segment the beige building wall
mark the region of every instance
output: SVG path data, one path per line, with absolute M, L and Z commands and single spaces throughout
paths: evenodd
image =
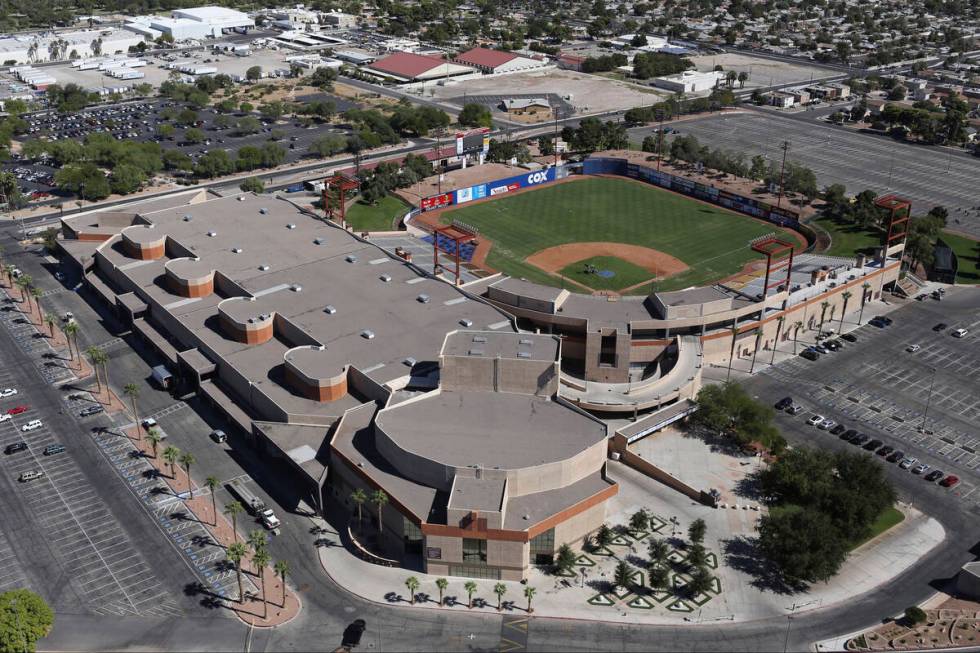
M 556 549 L 563 544 L 574 544 L 599 527 L 606 520 L 606 501 L 602 501 L 596 505 L 560 523 L 555 526 L 555 543 Z

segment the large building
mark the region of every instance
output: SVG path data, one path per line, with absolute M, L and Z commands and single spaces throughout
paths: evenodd
M 418 82 L 442 79 L 474 73 L 475 69 L 469 66 L 454 63 L 433 55 L 424 55 L 407 52 L 398 52 L 380 59 L 366 66 L 365 70 L 397 82 Z
M 223 7 L 213 6 L 198 7 L 174 10 L 170 17 L 150 16 L 141 16 L 130 19 L 126 24 L 126 29 L 153 37 L 167 34 L 176 41 L 192 39 L 216 38 L 233 31 L 245 32 L 255 27 L 255 21 L 243 12 Z
M 49 61 L 86 58 L 101 55 L 126 54 L 130 47 L 144 41 L 144 36 L 131 31 L 111 28 L 35 33 L 26 33 L 0 37 L 0 61 L 8 65 L 21 65 Z
M 550 65 L 548 61 L 529 58 L 510 52 L 476 47 L 456 55 L 454 60 L 458 63 L 476 68 L 487 74 L 499 74 L 537 69 L 546 67 Z
M 193 191 L 176 197 L 64 218 L 61 248 L 82 271 L 89 286 L 164 358 L 177 378 L 177 393 L 196 392 L 223 412 L 259 450 L 266 460 L 285 469 L 316 506 L 348 504 L 353 489 L 384 490 L 391 502 L 380 514 L 386 536 L 374 555 L 398 562 L 423 555 L 425 568 L 435 573 L 520 580 L 531 564 L 551 558 L 559 544 L 580 539 L 604 521 L 606 501 L 618 487 L 605 477 L 606 426 L 559 396 L 560 340 L 554 336 L 517 333 L 511 317 L 490 303 L 425 274 L 411 264 L 280 200 L 248 194 L 215 199 Z
M 654 78 L 651 82 L 657 87 L 674 92 L 683 93 L 698 93 L 714 89 L 719 83 L 725 79 L 725 74 L 717 71 L 701 72 L 690 70 L 677 74 Z

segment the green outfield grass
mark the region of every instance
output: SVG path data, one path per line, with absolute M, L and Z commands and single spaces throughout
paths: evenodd
M 596 290 L 617 290 L 635 285 L 650 279 L 654 276 L 650 271 L 617 257 L 607 256 L 594 256 L 569 265 L 560 271 L 563 276 Z M 607 270 L 614 273 L 614 277 L 606 278 L 599 275 L 585 272 L 586 265 L 591 265 L 601 271 Z
M 957 284 L 980 284 L 980 241 L 974 240 L 947 232 L 942 232 L 941 237 L 953 250 L 957 256 L 958 268 L 956 279 Z
M 394 229 L 393 223 L 395 219 L 401 217 L 409 211 L 410 207 L 395 196 L 388 195 L 373 206 L 357 201 L 350 206 L 346 215 L 347 222 L 352 226 L 355 231 L 389 231 Z
M 859 252 L 870 255 L 881 245 L 882 231 L 876 228 L 863 228 L 850 222 L 824 216 L 812 221 L 823 228 L 831 235 L 831 248 L 825 254 L 833 256 L 852 256 Z
M 748 261 L 760 257 L 748 248 L 747 241 L 779 229 L 742 215 L 695 201 L 652 186 L 623 179 L 595 177 L 547 187 L 446 212 L 441 217 L 445 224 L 457 219 L 478 229 L 494 243 L 487 260 L 489 266 L 507 274 L 554 286 L 560 286 L 562 281 L 525 262 L 526 257 L 542 249 L 561 244 L 580 242 L 618 242 L 652 248 L 674 256 L 689 266 L 690 270 L 656 283 L 656 290 L 671 290 L 710 283 L 736 272 Z M 634 290 L 635 294 L 647 294 L 649 287 Z M 618 288 L 631 285 L 623 282 Z

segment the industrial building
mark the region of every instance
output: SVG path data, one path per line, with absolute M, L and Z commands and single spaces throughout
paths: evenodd
M 702 72 L 690 70 L 678 74 L 654 78 L 652 82 L 654 86 L 673 92 L 684 93 L 696 93 L 713 90 L 725 77 L 725 73 L 716 71 Z
M 424 55 L 407 52 L 396 52 L 396 53 L 380 59 L 366 66 L 365 70 L 394 81 L 402 83 L 442 79 L 475 73 L 475 69 L 469 66 L 457 64 L 432 55 Z M 337 58 L 342 58 L 340 53 L 336 53 Z
M 251 194 L 213 199 L 200 190 L 64 218 L 59 243 L 65 258 L 81 269 L 87 285 L 167 361 L 179 393 L 195 392 L 222 411 L 269 464 L 292 476 L 317 506 L 347 504 L 354 489 L 383 490 L 390 500 L 381 512 L 366 507 L 375 533 L 380 520 L 385 536 L 367 555 L 397 565 L 420 559 L 430 573 L 518 580 L 526 577 L 529 565 L 549 561 L 560 544 L 578 541 L 605 521 L 606 501 L 617 493 L 617 485 L 605 476 L 606 426 L 559 395 L 561 340 L 555 336 L 518 333 L 510 316 L 487 302 L 428 275 L 406 261 L 321 220 L 286 201 Z
M 548 61 L 524 57 L 514 53 L 505 51 L 476 47 L 455 56 L 454 62 L 478 69 L 486 74 L 499 74 L 524 71 L 547 67 L 551 65 Z
M 24 33 L 0 37 L 0 61 L 7 65 L 20 65 L 51 61 L 93 57 L 101 55 L 125 54 L 130 48 L 144 41 L 144 37 L 129 30 L 109 28 L 84 30 L 32 33 Z M 58 45 L 56 54 L 52 48 L 52 44 Z
M 255 27 L 254 20 L 242 12 L 224 7 L 212 6 L 203 6 L 194 8 L 178 9 L 173 11 L 170 17 L 152 16 L 140 16 L 129 19 L 125 25 L 126 29 L 153 38 L 166 34 L 178 41 L 220 37 L 224 33 L 235 31 L 244 33 Z

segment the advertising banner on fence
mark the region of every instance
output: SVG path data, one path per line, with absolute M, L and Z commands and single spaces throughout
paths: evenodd
M 423 198 L 420 202 L 420 208 L 422 212 L 442 207 L 452 205 L 453 193 L 444 193 L 444 194 Z
M 455 191 L 455 203 L 460 204 L 484 198 L 490 196 L 495 196 L 522 188 L 554 181 L 556 177 L 556 169 L 552 167 L 547 169 L 534 171 L 484 184 L 480 184 Z

